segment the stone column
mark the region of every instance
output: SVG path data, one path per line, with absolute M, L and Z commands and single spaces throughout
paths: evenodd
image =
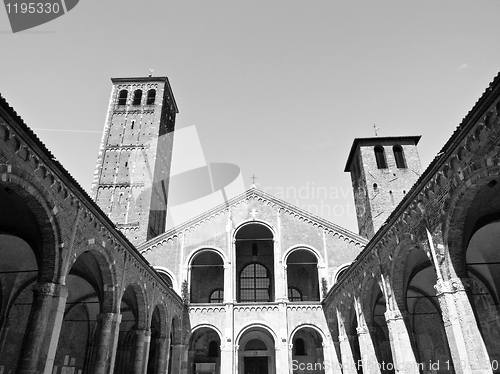
M 356 327 L 360 349 L 361 357 L 362 362 L 363 374 L 380 374 L 381 372 L 378 360 L 372 338 L 372 334 L 370 333 L 374 331 L 365 325 L 365 326 Z
M 347 335 L 340 333 L 339 338 L 342 366 L 342 374 L 357 374 L 357 364 L 354 359 L 352 351 L 349 337 Z
M 97 316 L 98 330 L 98 335 L 95 347 L 96 354 L 92 372 L 96 374 L 106 374 L 112 372 L 114 368 L 114 361 L 116 344 L 114 344 L 117 339 L 117 332 L 119 332 L 119 326 L 121 319 L 121 314 L 115 313 L 102 313 Z
M 144 370 L 145 360 L 144 361 L 145 353 L 145 348 L 147 337 L 148 331 L 141 329 L 135 331 L 136 336 L 136 340 L 135 347 L 133 354 L 134 354 L 134 358 L 133 373 L 136 374 L 143 374 Z
M 163 338 L 157 338 L 157 360 L 156 364 L 157 370 L 157 374 L 167 374 L 169 357 L 170 345 L 170 340 L 167 336 Z
M 387 322 L 388 329 L 395 373 L 420 374 L 414 353 L 404 318 L 399 310 L 387 310 L 385 313 L 385 318 Z
M 468 281 L 457 278 L 453 278 L 447 281 L 439 280 L 436 285 L 437 296 L 441 309 L 446 333 L 454 366 L 455 372 L 459 374 L 475 374 L 492 373 L 488 353 L 478 327 L 478 326 L 464 286 Z
M 48 282 L 46 283 L 39 283 L 35 286 L 32 306 L 21 351 L 17 373 L 19 374 L 38 373 L 51 374 L 53 366 L 60 332 L 62 324 L 68 292 L 66 287 L 58 284 Z
M 184 368 L 184 372 L 187 368 L 187 350 L 185 346 L 181 344 L 177 344 L 172 346 L 173 350 L 172 351 L 172 363 L 171 372 L 174 373 L 182 373 L 182 368 Z M 184 360 L 184 364 L 183 366 L 183 362 Z
M 182 344 L 181 346 L 180 344 L 180 369 L 179 373 L 182 374 L 188 374 L 188 366 L 189 354 L 189 350 L 187 345 Z
M 336 355 L 333 351 L 335 348 L 333 344 L 329 341 L 322 343 L 323 358 L 325 367 L 325 374 L 341 374 L 341 366 L 337 359 Z

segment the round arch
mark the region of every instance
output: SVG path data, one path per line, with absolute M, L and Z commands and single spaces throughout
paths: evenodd
M 336 284 L 339 280 L 341 275 L 351 266 L 352 262 L 347 262 L 349 263 L 344 263 L 339 266 L 335 271 L 332 278 L 332 284 Z
M 148 307 L 147 302 L 146 293 L 143 287 L 139 283 L 132 281 L 129 283 L 124 285 L 123 293 L 120 299 L 123 305 L 123 298 L 134 295 L 137 303 L 137 311 L 136 321 L 137 325 L 136 328 L 141 330 L 147 327 L 148 320 L 147 309 Z M 132 294 L 131 291 L 128 290 L 132 290 Z
M 177 278 L 171 270 L 165 267 L 161 266 L 153 266 L 153 267 L 160 275 L 164 274 L 170 278 L 172 282 L 172 287 L 176 292 L 180 293 L 179 284 L 177 280 Z
M 275 343 L 277 340 L 277 335 L 273 329 L 268 326 L 267 326 L 260 321 L 249 321 L 246 325 L 242 327 L 236 336 L 235 342 L 241 347 L 241 338 L 249 331 L 253 329 L 260 329 L 267 332 L 271 336 Z
M 41 239 L 38 256 L 39 268 L 39 280 L 47 282 L 58 283 L 61 275 L 61 257 L 59 253 L 58 246 L 60 242 L 61 234 L 57 214 L 56 204 L 46 197 L 53 195 L 50 191 L 46 190 L 43 185 L 35 185 L 29 182 L 20 175 L 15 174 L 15 170 L 5 171 L 5 165 L 0 165 L 0 178 L 1 194 L 7 194 L 7 198 L 1 200 L 12 202 L 17 195 L 19 201 L 26 205 L 26 206 L 37 222 Z M 11 222 L 14 215 L 10 215 L 9 219 Z M 18 228 L 18 233 L 25 231 Z M 20 223 L 16 226 L 23 227 Z M 51 205 L 55 209 L 50 209 Z
M 497 196 L 500 189 L 500 174 L 496 167 L 488 167 L 477 170 L 473 173 L 456 188 L 449 199 L 447 209 L 448 214 L 444 217 L 442 225 L 443 241 L 445 252 L 449 256 L 446 259 L 450 266 L 446 266 L 446 271 L 443 275 L 448 278 L 457 277 L 467 277 L 467 270 L 464 265 L 463 256 L 463 250 L 473 233 L 475 222 L 483 216 L 493 213 L 497 213 L 500 209 L 499 203 L 496 198 L 494 201 L 489 195 Z M 479 203 L 483 200 L 488 200 L 496 202 L 486 207 L 484 206 L 476 212 L 474 212 L 474 202 Z
M 203 323 L 192 327 L 191 331 L 191 335 L 200 329 L 206 328 L 214 330 L 218 335 L 222 342 L 223 336 L 219 328 L 212 324 L 204 323 Z
M 216 247 L 212 246 L 200 246 L 190 252 L 187 257 L 186 263 L 188 267 L 191 266 L 192 262 L 196 256 L 203 252 L 213 252 L 217 254 L 222 258 L 224 266 L 225 265 L 226 265 L 228 260 L 226 255 L 223 251 Z
M 259 225 L 261 225 L 265 227 L 272 233 L 272 238 L 271 238 L 274 242 L 274 239 L 277 235 L 276 230 L 272 224 L 264 220 L 260 219 L 247 219 L 239 224 L 233 231 L 232 236 L 232 240 L 234 241 L 239 231 L 245 227 L 245 226 L 254 224 Z
M 285 251 L 282 257 L 282 262 L 285 263 L 292 252 L 299 250 L 304 250 L 308 251 L 312 253 L 316 256 L 318 263 L 324 263 L 323 257 L 322 256 L 320 252 L 315 248 L 309 245 L 303 244 L 298 244 L 292 246 L 285 250 Z
M 296 332 L 304 328 L 310 328 L 316 331 L 321 337 L 323 341 L 324 342 L 325 342 L 327 338 L 323 331 L 317 326 L 309 323 L 303 323 L 294 327 L 294 328 L 289 334 L 288 340 L 291 341 Z

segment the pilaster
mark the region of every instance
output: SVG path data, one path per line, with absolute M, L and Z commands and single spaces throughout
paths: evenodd
M 372 338 L 373 329 L 368 327 L 365 325 L 356 328 L 357 332 L 361 355 L 362 365 L 363 374 L 380 374 L 381 372 L 378 360 Z

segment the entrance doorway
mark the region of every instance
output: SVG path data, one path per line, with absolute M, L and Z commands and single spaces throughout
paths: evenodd
M 266 357 L 244 357 L 244 373 L 247 374 L 268 374 L 268 358 Z
M 261 327 L 251 327 L 244 332 L 239 340 L 239 347 L 237 369 L 237 374 L 276 374 L 276 368 L 275 345 L 273 336 L 267 331 Z

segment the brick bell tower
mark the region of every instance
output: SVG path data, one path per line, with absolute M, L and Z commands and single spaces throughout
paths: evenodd
M 131 242 L 137 245 L 157 236 L 165 231 L 167 210 L 167 202 L 175 120 L 178 109 L 167 77 L 149 77 L 137 78 L 111 78 L 113 86 L 105 125 L 92 186 L 92 196 L 96 202 Z
M 357 138 L 353 142 L 344 172 L 350 172 L 354 195 L 359 233 L 370 240 L 421 175 L 421 166 L 417 146 L 421 136 L 403 136 L 401 137 L 385 137 Z

